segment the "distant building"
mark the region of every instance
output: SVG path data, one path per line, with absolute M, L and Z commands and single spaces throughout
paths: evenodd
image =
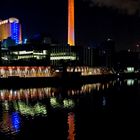
M 101 43 L 99 50 L 100 48 L 100 53 L 99 53 L 101 61 L 100 64 L 102 66 L 109 67 L 113 67 L 114 65 L 115 50 L 115 44 L 114 40 L 110 39 L 108 39 L 104 41 Z
M 28 39 L 26 39 L 26 43 L 24 44 L 45 44 L 49 45 L 52 44 L 52 39 L 49 37 L 44 33 L 41 33 L 37 34 Z
M 50 64 L 49 59 L 49 50 L 45 49 L 48 48 L 44 45 L 35 46 L 31 44 L 22 44 L 24 45 L 19 45 L 13 46 L 6 48 L 2 48 L 1 53 L 1 57 L 3 64 L 10 64 L 8 65 L 12 64 L 23 65 L 21 64 L 28 65 L 38 65 L 40 62 L 40 65 L 48 65 Z
M 79 47 L 79 51 L 78 49 L 79 55 L 79 64 L 85 66 L 91 66 L 89 67 L 99 66 L 99 50 L 97 48 L 86 46 L 82 47 Z
M 77 59 L 77 55 L 73 48 L 69 47 L 70 46 L 55 45 L 56 46 L 51 46 L 50 53 L 50 59 L 51 65 L 57 66 L 63 62 L 61 61 L 66 62 L 75 61 Z
M 13 46 L 6 48 L 2 48 L 1 52 L 2 58 L 2 62 L 5 64 L 17 64 L 22 65 L 23 62 L 26 65 L 30 64 L 37 65 L 48 65 L 59 66 L 65 63 L 62 62 L 70 62 L 76 60 L 76 53 L 72 50 L 74 49 L 68 46 L 64 46 L 56 44 L 57 45 L 51 44 L 52 45 L 46 44 L 36 44 L 32 43 L 34 44 L 25 44 L 14 46 Z
M 15 39 L 14 41 L 11 37 L 7 37 L 9 38 L 3 40 L 2 42 L 2 46 L 3 48 L 7 48 L 11 46 L 15 46 L 16 44 Z
M 131 69 L 129 69 L 127 70 L 127 68 L 131 68 L 135 67 L 133 68 L 138 69 L 140 66 L 140 62 L 139 53 L 134 51 L 131 51 L 123 50 L 119 52 L 117 52 L 115 57 L 116 61 L 115 63 L 117 71 L 118 70 L 122 70 L 123 72 L 124 68 L 126 70 L 128 71 L 128 70 L 131 71 Z
M 16 44 L 18 44 L 22 43 L 22 36 L 21 25 L 18 19 L 16 18 L 9 18 L 9 19 L 1 21 L 0 22 L 0 41 L 2 41 L 8 38 L 9 37 L 11 37 L 14 41 L 15 39 Z

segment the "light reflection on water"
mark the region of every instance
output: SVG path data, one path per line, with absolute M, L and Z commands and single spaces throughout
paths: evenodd
M 25 104 L 24 102 L 18 101 L 17 105 L 16 103 L 17 107 L 14 107 L 18 109 L 17 111 L 21 112 L 19 113 L 26 116 L 32 116 L 32 117 L 40 115 L 40 116 L 43 115 L 41 116 L 46 116 L 47 115 L 47 111 L 45 106 L 40 104 L 41 103 L 37 103 L 33 106 Z
M 50 105 L 54 108 L 62 108 L 60 109 L 65 108 L 69 108 L 69 109 L 74 107 L 75 105 L 74 101 L 71 99 L 66 99 L 62 100 L 58 99 L 55 97 L 50 97 Z
M 4 89 L 0 90 L 0 100 L 4 101 L 7 100 L 11 101 L 14 100 L 21 100 L 26 99 L 27 102 L 30 99 L 39 99 L 41 100 L 46 97 L 52 97 L 56 95 L 60 94 L 62 93 L 59 93 L 62 91 L 57 88 L 45 87 L 47 88 L 38 88 L 22 89 L 14 90 L 10 89 L 12 90 Z M 114 82 L 110 82 L 108 83 L 100 83 L 88 84 L 84 85 L 80 88 L 74 89 L 67 89 L 67 94 L 70 95 L 77 95 L 82 94 L 89 93 L 95 90 L 96 91 L 98 91 L 103 90 L 108 88 L 114 84 Z
M 75 140 L 75 114 L 73 112 L 69 112 L 71 113 L 68 113 L 68 136 L 67 140 Z
M 18 132 L 19 130 L 20 132 L 20 116 L 18 112 L 15 112 L 11 113 L 7 111 L 3 111 L 3 113 L 1 117 L 2 120 L 0 122 L 0 131 L 4 133 L 10 134 L 14 134 Z
M 75 125 L 77 125 L 75 122 L 76 115 L 74 111 L 76 107 L 80 104 L 79 101 L 81 96 L 85 96 L 89 97 L 92 99 L 90 96 L 94 94 L 103 93 L 103 95 L 99 94 L 99 98 L 101 95 L 101 100 L 97 101 L 100 108 L 100 103 L 103 108 L 103 109 L 107 108 L 108 102 L 108 97 L 105 95 L 106 91 L 107 91 L 116 86 L 119 88 L 122 86 L 134 86 L 137 82 L 139 85 L 139 81 L 131 79 L 127 79 L 129 80 L 119 81 L 121 80 L 112 81 L 105 83 L 99 83 L 87 84 L 77 88 L 56 88 L 52 87 L 40 88 L 16 89 L 1 89 L 0 92 L 0 132 L 1 132 L 7 135 L 11 134 L 14 135 L 18 134 L 22 128 L 23 120 L 26 118 L 30 119 L 34 119 L 38 117 L 47 118 L 50 110 L 64 110 L 67 114 L 67 110 L 69 112 L 67 116 L 68 134 L 67 140 L 75 140 L 75 136 L 76 134 L 75 129 Z M 88 99 L 86 103 L 86 105 L 89 99 Z

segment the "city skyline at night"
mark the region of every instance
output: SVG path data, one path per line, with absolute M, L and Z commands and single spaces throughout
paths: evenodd
M 136 136 L 137 130 L 134 135 L 131 131 L 139 127 L 136 117 L 140 112 L 140 0 L 2 0 L 0 11 L 0 103 L 0 140 L 64 140 L 87 140 L 106 139 L 116 137 L 122 138 L 131 135 Z M 132 113 L 135 118 L 130 117 Z
M 129 0 L 129 6 L 126 11 L 129 11 L 124 13 L 125 9 L 125 2 L 123 2 L 123 9 L 121 9 L 120 2 L 116 1 L 115 6 L 112 0 L 110 5 L 106 2 L 100 1 L 100 3 L 96 3 L 96 1 L 93 3 L 88 2 L 88 0 L 82 1 L 84 0 L 76 0 L 75 3 L 75 39 L 77 45 L 95 46 L 99 43 L 108 38 L 110 38 L 114 40 L 116 44 L 116 50 L 130 49 L 135 47 L 140 41 L 140 21 L 139 14 L 135 12 L 138 9 L 135 3 L 133 7 L 130 7 L 131 3 Z M 12 0 L 2 1 L 2 8 L 0 9 L 1 15 L 0 19 L 6 19 L 13 16 L 18 18 L 21 22 L 23 30 L 23 37 L 26 38 L 30 37 L 35 34 L 40 33 L 45 33 L 57 41 L 63 44 L 67 44 L 67 28 L 68 22 L 67 24 L 68 12 L 68 0 L 55 1 L 57 0 L 49 1 L 44 2 L 43 0 L 34 2 L 32 0 L 29 2 L 25 1 L 21 1 L 21 5 L 17 0 L 10 1 Z M 3 13 L 5 6 L 8 10 Z M 135 10 L 132 13 L 131 10 Z M 22 7 L 19 6 L 22 5 Z

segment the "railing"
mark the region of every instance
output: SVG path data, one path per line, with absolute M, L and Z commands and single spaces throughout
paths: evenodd
M 1 65 L 0 70 L 0 76 L 1 78 L 16 77 L 26 77 L 24 78 L 29 77 L 55 77 L 57 76 L 59 72 L 54 70 L 53 68 L 52 70 L 50 66 L 46 67 L 47 66 L 30 66 L 32 67 L 26 66 L 6 66 L 2 67 Z M 67 72 L 71 72 L 73 73 L 80 72 L 82 76 L 93 75 L 99 75 L 112 74 L 114 73 L 113 70 L 108 68 L 104 67 L 93 68 L 84 66 L 78 66 L 74 67 L 67 67 Z

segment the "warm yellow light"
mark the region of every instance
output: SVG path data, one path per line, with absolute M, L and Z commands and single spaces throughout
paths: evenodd
M 68 44 L 71 46 L 75 46 L 75 40 L 74 25 L 74 0 L 68 0 Z
M 71 140 L 75 140 L 75 116 L 73 112 L 70 112 L 68 115 L 68 138 L 66 139 Z

